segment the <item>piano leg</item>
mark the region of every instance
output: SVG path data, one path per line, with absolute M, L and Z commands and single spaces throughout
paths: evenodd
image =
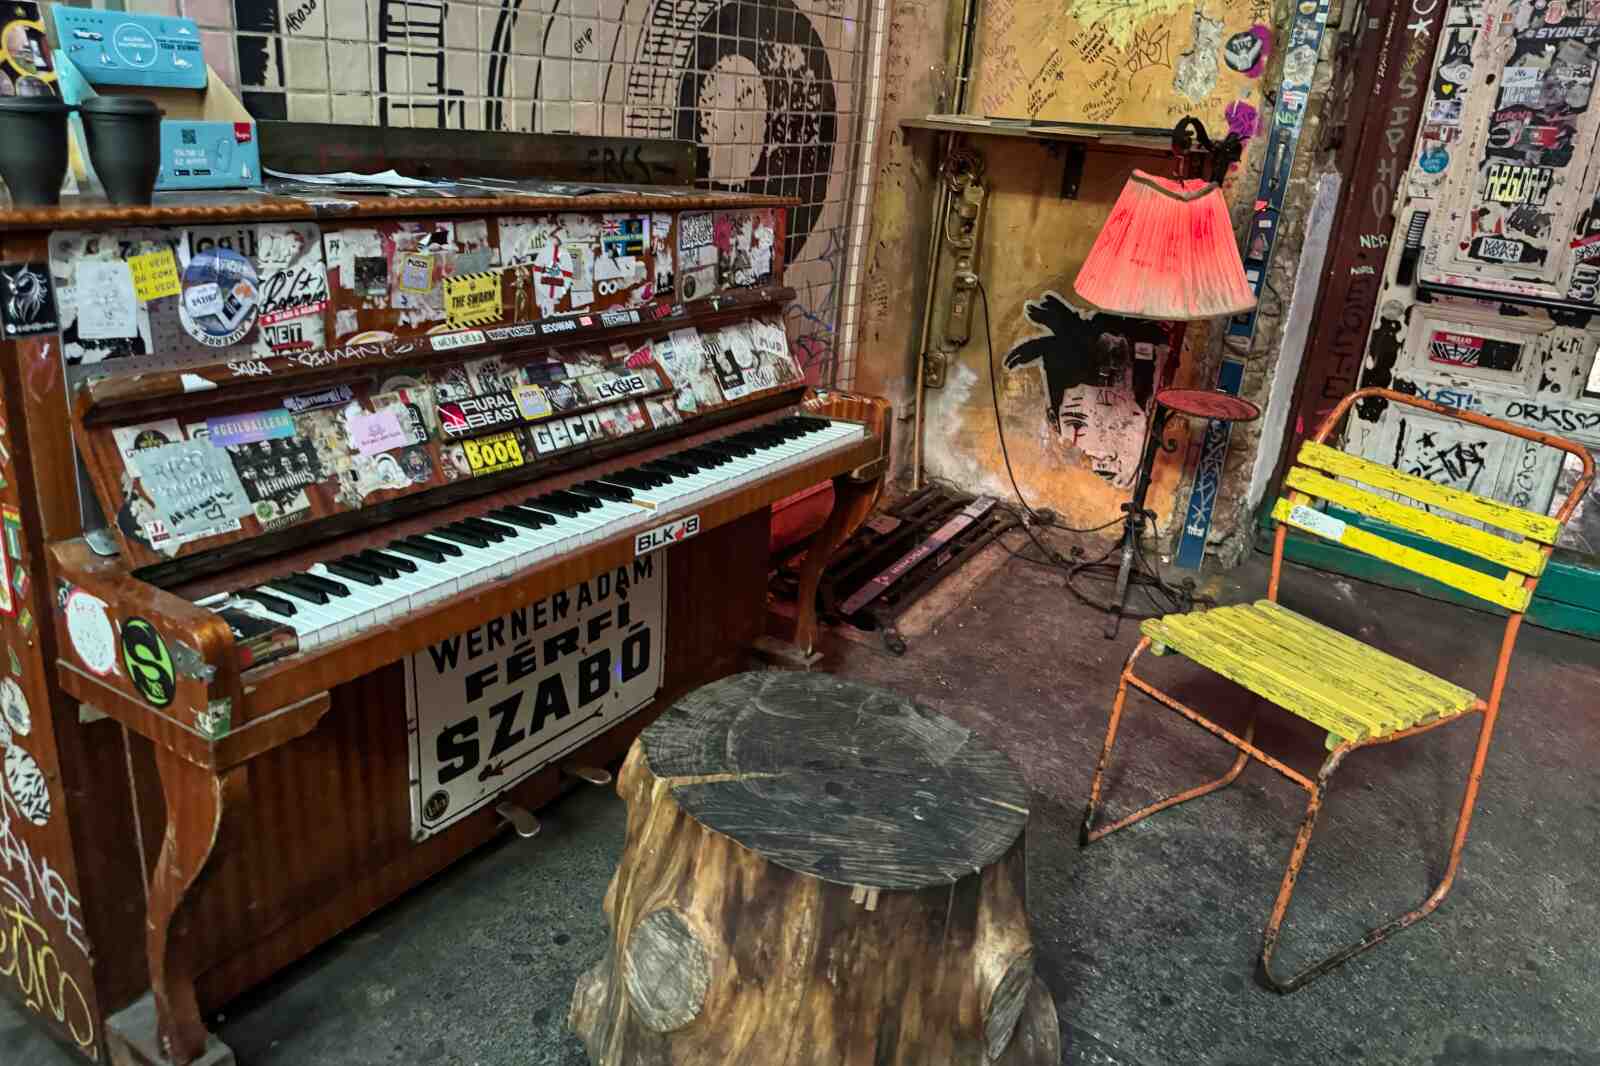
M 204 1056 L 207 1062 L 232 1062 L 232 1053 L 211 1036 L 202 1019 L 195 989 L 197 966 L 189 927 L 196 890 L 206 881 L 210 860 L 227 852 L 242 827 L 248 799 L 247 763 L 221 772 L 189 762 L 170 750 L 157 746 L 156 755 L 167 812 L 166 833 L 148 893 L 147 948 L 161 1049 L 172 1066 L 184 1066 Z
M 813 653 L 817 635 L 817 594 L 825 567 L 841 544 L 865 521 L 875 503 L 882 484 L 881 477 L 863 481 L 847 474 L 833 478 L 834 504 L 826 522 L 814 536 L 806 551 L 800 574 L 794 646 L 803 657 L 809 658 Z

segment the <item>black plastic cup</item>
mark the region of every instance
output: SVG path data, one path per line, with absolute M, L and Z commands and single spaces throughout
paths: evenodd
M 161 111 L 153 101 L 135 96 L 97 96 L 81 103 L 81 113 L 92 164 L 110 200 L 119 204 L 150 204 L 160 168 L 160 135 Z
M 0 173 L 16 206 L 45 206 L 58 204 L 68 162 L 67 119 L 72 108 L 53 96 L 0 96 Z

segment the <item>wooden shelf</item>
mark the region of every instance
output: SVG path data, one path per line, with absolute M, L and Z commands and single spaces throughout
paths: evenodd
M 996 136 L 1029 139 L 1036 141 L 1091 145 L 1101 150 L 1145 154 L 1167 155 L 1173 150 L 1171 132 L 1152 128 L 1066 124 L 1056 125 L 1021 125 L 966 115 L 930 115 L 923 118 L 902 120 L 901 127 L 908 130 L 924 130 L 980 136 Z

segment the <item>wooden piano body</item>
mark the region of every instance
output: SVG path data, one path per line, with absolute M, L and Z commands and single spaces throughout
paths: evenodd
M 781 335 L 783 199 L 620 189 L 576 199 L 526 195 L 429 200 L 197 195 L 152 208 L 76 207 L 0 214 L 0 478 L 3 573 L 0 678 L 0 987 L 88 1058 L 141 1063 L 231 1060 L 202 1017 L 502 831 L 496 800 L 535 810 L 574 782 L 564 770 L 614 761 L 656 713 L 685 691 L 736 670 L 765 625 L 770 504 L 832 478 L 836 507 L 816 542 L 831 547 L 871 508 L 887 454 L 888 410 L 882 402 L 808 387 L 791 363 L 757 353 L 758 371 L 692 354 L 691 337 Z M 213 606 L 226 594 L 539 498 L 745 434 L 796 433 L 795 410 L 866 427 L 857 437 L 680 504 L 662 503 L 587 539 L 390 617 L 277 658 L 283 642 L 246 645 Z M 584 675 L 598 710 L 499 716 L 475 738 L 476 800 L 446 817 L 414 783 L 406 661 L 513 612 L 564 611 L 566 591 L 631 579 L 661 582 L 654 692 L 609 710 L 604 663 Z M 593 627 L 567 647 L 523 633 L 523 674 L 608 639 Z M 481 750 L 512 740 L 524 754 L 514 773 Z M 590 719 L 577 746 L 534 739 Z M 802 609 L 795 643 L 809 652 L 816 617 Z M 509 631 L 485 662 L 516 653 Z

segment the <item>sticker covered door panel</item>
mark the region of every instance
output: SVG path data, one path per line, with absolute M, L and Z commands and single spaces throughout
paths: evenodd
M 1584 18 L 1582 5 L 1558 5 L 1531 15 L 1527 4 L 1499 0 L 1486 6 L 1485 23 L 1492 31 L 1476 35 L 1473 64 L 1481 89 L 1464 102 L 1460 166 L 1453 166 L 1444 199 L 1446 211 L 1437 266 L 1424 274 L 1430 280 L 1560 299 L 1566 298 L 1573 274 L 1597 276 L 1579 287 L 1600 281 L 1600 272 L 1588 270 L 1580 240 L 1590 223 L 1590 198 L 1584 194 L 1596 130 L 1592 102 L 1600 50 L 1600 24 Z

